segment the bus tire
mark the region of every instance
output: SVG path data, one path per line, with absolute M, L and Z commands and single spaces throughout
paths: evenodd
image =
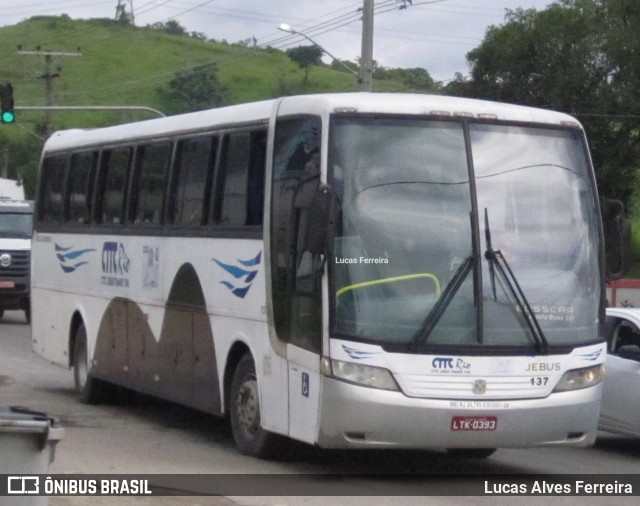
M 82 322 L 76 332 L 74 345 L 73 362 L 75 390 L 78 398 L 82 403 L 89 404 L 98 404 L 104 399 L 104 386 L 101 381 L 91 377 L 89 370 L 89 362 L 87 341 L 86 328 Z
M 281 448 L 282 437 L 267 431 L 261 427 L 260 402 L 259 390 L 255 366 L 251 355 L 245 354 L 240 360 L 235 370 L 232 381 L 230 395 L 230 419 L 233 436 L 236 446 L 242 454 L 264 459 L 274 458 Z
M 487 458 L 493 455 L 497 450 L 496 448 L 453 448 L 451 449 L 447 449 L 447 453 L 451 456 L 456 458 L 471 459 L 478 459 Z

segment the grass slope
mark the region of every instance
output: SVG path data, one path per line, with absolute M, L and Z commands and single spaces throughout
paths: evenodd
M 0 84 L 9 82 L 13 85 L 17 119 L 14 125 L 0 125 L 0 176 L 24 180 L 26 192 L 30 197 L 35 190 L 36 170 L 41 149 L 45 112 L 41 110 L 20 110 L 19 107 L 37 107 L 45 105 L 45 81 L 41 77 L 48 71 L 44 55 L 24 54 L 29 51 L 52 51 L 50 72 L 59 76 L 52 80 L 52 106 L 144 106 L 164 111 L 165 107 L 158 89 L 167 86 L 179 70 L 212 63 L 216 64 L 220 81 L 229 89 L 229 102 L 233 104 L 303 93 L 356 91 L 358 86 L 354 76 L 324 64 L 310 69 L 308 82 L 304 84 L 304 73 L 284 52 L 274 49 L 253 49 L 240 44 L 219 43 L 186 36 L 179 36 L 148 28 L 140 28 L 106 19 L 74 20 L 65 15 L 30 18 L 15 25 L 0 28 Z M 72 128 L 90 128 L 123 123 L 156 117 L 154 113 L 137 111 L 95 111 L 55 111 L 51 113 L 52 130 Z M 409 91 L 406 85 L 397 80 L 386 79 L 374 82 L 375 91 Z M 72 57 L 54 53 L 73 53 Z
M 64 15 L 59 17 L 37 17 L 0 29 L 0 82 L 12 82 L 17 106 L 44 106 L 44 80 L 39 78 L 46 72 L 43 56 L 20 54 L 16 47 L 19 43 L 23 51 L 48 50 L 55 52 L 80 52 L 80 56 L 53 56 L 51 70 L 61 75 L 53 80 L 53 104 L 58 105 L 141 105 L 163 110 L 163 105 L 156 89 L 167 84 L 178 70 L 208 63 L 216 63 L 221 81 L 229 89 L 231 104 L 275 97 L 284 93 L 355 91 L 358 85 L 350 74 L 332 69 L 325 65 L 311 68 L 308 86 L 303 86 L 304 73 L 280 50 L 251 49 L 241 45 L 210 42 L 186 36 L 175 36 L 156 30 L 123 25 L 107 19 L 73 20 Z M 86 127 L 133 120 L 150 116 L 144 113 L 55 112 L 55 128 Z M 43 112 L 20 111 L 18 116 L 21 123 L 42 122 Z M 400 91 L 406 87 L 397 81 L 383 81 L 377 88 L 381 91 Z

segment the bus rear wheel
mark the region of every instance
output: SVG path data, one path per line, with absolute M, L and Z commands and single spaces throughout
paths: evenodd
M 91 377 L 89 370 L 89 361 L 86 329 L 83 323 L 80 325 L 76 332 L 74 345 L 73 360 L 75 389 L 79 400 L 86 404 L 97 404 L 104 400 L 104 385 L 101 381 Z
M 282 437 L 267 431 L 261 427 L 261 419 L 260 398 L 257 377 L 253 360 L 249 354 L 245 354 L 237 365 L 232 381 L 230 395 L 230 417 L 232 432 L 236 446 L 242 454 L 264 459 L 274 458 L 281 448 Z

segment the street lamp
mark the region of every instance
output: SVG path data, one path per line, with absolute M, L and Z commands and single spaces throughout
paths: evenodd
M 285 23 L 283 23 L 278 26 L 279 30 L 289 33 L 294 34 L 301 36 L 306 39 L 319 49 L 326 54 L 352 74 L 357 77 L 358 83 L 362 85 L 362 79 L 361 75 L 353 70 L 312 39 L 305 34 L 299 31 L 294 30 L 291 26 Z

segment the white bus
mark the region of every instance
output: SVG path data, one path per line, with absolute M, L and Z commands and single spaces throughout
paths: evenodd
M 40 171 L 33 246 L 33 348 L 45 358 L 73 369 L 80 400 L 94 403 L 114 384 L 230 418 L 234 439 L 241 453 L 262 457 L 272 455 L 287 437 L 327 448 L 441 448 L 467 456 L 489 456 L 495 448 L 591 444 L 596 434 L 605 346 L 600 331 L 604 319 L 603 246 L 594 176 L 583 129 L 571 116 L 543 110 L 442 96 L 358 93 L 291 97 L 99 129 L 57 132 L 45 144 Z

